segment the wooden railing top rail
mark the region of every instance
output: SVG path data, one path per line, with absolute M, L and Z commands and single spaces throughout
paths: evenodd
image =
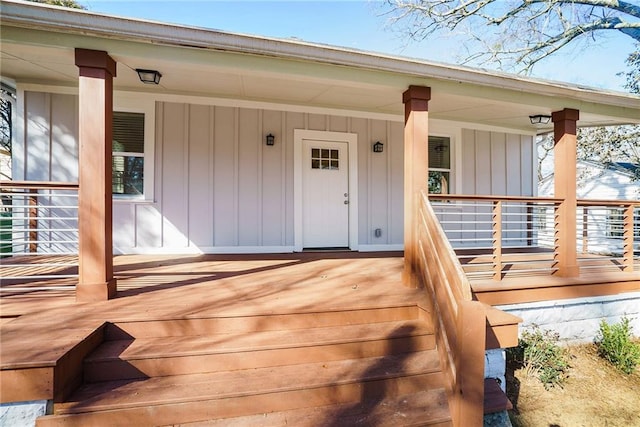
M 577 199 L 577 206 L 630 206 L 628 205 L 640 206 L 640 200 L 615 200 L 593 199 Z
M 550 197 L 515 196 L 497 195 L 472 195 L 450 194 L 429 194 L 428 198 L 432 200 L 460 200 L 483 201 L 501 201 L 524 202 L 533 202 L 556 203 L 562 202 L 562 199 Z
M 49 181 L 16 181 L 0 180 L 0 188 L 8 188 L 31 189 L 48 189 L 67 190 L 71 190 L 78 189 L 79 186 L 78 183 L 61 182 Z
M 495 201 L 528 202 L 559 203 L 563 201 L 561 198 L 547 197 L 523 196 L 489 195 L 479 195 L 457 194 L 429 194 L 428 198 L 432 200 L 444 200 Z M 617 206 L 640 205 L 640 200 L 602 199 L 577 199 L 578 206 Z

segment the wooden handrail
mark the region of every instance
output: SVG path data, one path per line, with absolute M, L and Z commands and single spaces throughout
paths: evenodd
M 635 206 L 640 207 L 640 200 L 615 200 L 593 199 L 577 199 L 577 206 L 617 206 L 622 207 L 632 205 L 630 206 Z
M 557 198 L 549 197 L 519 196 L 493 195 L 471 195 L 449 194 L 429 194 L 428 197 L 432 200 L 459 200 L 464 201 L 466 200 L 494 202 L 492 201 L 531 202 L 556 203 L 563 201 Z
M 46 189 L 69 190 L 77 190 L 79 186 L 77 183 L 60 182 L 48 181 L 14 181 L 0 180 L 0 188 L 7 188 L 30 189 Z
M 436 327 L 436 339 L 443 372 L 446 379 L 445 384 L 448 394 L 453 426 L 481 426 L 483 421 L 484 380 L 484 356 L 486 333 L 486 314 L 484 306 L 480 303 L 472 300 L 471 286 L 433 210 L 425 192 L 419 200 L 418 218 L 416 218 L 417 248 L 414 248 L 416 263 L 415 273 L 420 275 L 419 281 L 425 284 L 433 303 L 432 318 Z

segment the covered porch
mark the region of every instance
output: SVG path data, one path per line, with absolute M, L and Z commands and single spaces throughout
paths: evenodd
M 3 290 L 3 313 L 25 314 L 2 324 L 2 401 L 48 400 L 55 410 L 40 425 L 156 423 L 175 423 L 213 420 L 221 408 L 229 419 L 279 413 L 276 425 L 289 417 L 307 417 L 314 424 L 328 415 L 335 425 L 365 415 L 391 425 L 403 402 L 434 425 L 480 426 L 490 386 L 483 383 L 485 350 L 516 345 L 518 319 L 485 304 L 443 226 L 427 188 L 431 135 L 443 135 L 452 154 L 448 170 L 452 193 L 463 194 L 467 183 L 479 184 L 469 194 L 506 193 L 492 183 L 495 169 L 482 155 L 494 151 L 502 182 L 521 181 L 515 195 L 533 198 L 534 135 L 552 129 L 556 136 L 556 193 L 552 202 L 553 265 L 538 284 L 561 277 L 561 288 L 581 279 L 577 256 L 575 174 L 575 148 L 578 119 L 588 126 L 636 121 L 639 101 L 619 94 L 583 91 L 557 84 L 304 43 L 274 40 L 61 10 L 7 1 L 2 3 L 3 52 L 12 57 L 4 71 L 12 75 L 22 96 L 21 162 L 15 182 L 2 183 L 2 191 L 16 192 L 20 242 L 24 254 L 2 260 L 5 268 L 19 270 L 22 259 L 34 260 L 32 280 L 15 275 Z M 338 195 L 344 252 L 305 252 L 306 206 L 303 167 L 337 171 L 336 152 L 346 172 Z M 500 195 L 491 199 L 491 276 L 502 293 L 512 271 L 504 271 L 511 255 L 502 250 L 503 232 Z M 144 183 L 138 182 L 137 193 L 113 199 L 114 157 L 144 158 Z M 120 113 L 135 112 L 145 133 L 135 154 L 113 147 L 114 106 L 120 102 Z M 635 201 L 625 206 L 622 222 L 622 268 L 636 290 L 633 247 Z M 134 69 L 162 69 L 163 85 L 141 87 Z M 49 203 L 55 191 L 78 202 L 62 205 L 74 226 L 56 226 L 60 205 Z M 179 252 L 293 252 L 285 255 L 166 255 Z M 257 414 L 246 386 L 260 368 Z M 553 123 L 540 129 L 530 124 L 530 113 L 552 114 Z M 286 384 L 264 370 L 280 367 L 280 360 L 290 361 Z M 315 156 L 305 141 L 328 141 L 327 157 Z M 114 255 L 114 238 L 129 252 L 160 252 L 164 255 Z M 76 247 L 69 260 L 55 260 L 66 240 Z M 33 182 L 41 175 L 66 177 L 68 182 Z M 465 161 L 479 165 L 477 176 L 467 175 Z M 527 171 L 509 167 L 509 151 Z M 190 396 L 186 401 L 170 390 L 174 385 Z M 294 392 L 290 385 L 303 378 L 306 386 Z M 194 344 L 191 349 L 172 348 L 173 342 Z M 258 348 L 266 353 L 255 361 L 250 353 Z M 205 401 L 217 410 L 200 412 Z M 148 397 L 163 389 L 159 402 Z M 245 376 L 236 376 L 238 358 Z M 478 261 L 478 254 L 467 254 L 466 261 Z M 589 295 L 605 292 L 608 282 Z M 402 255 L 382 251 L 404 248 Z M 189 391 L 191 381 L 204 386 Z M 303 147 L 311 157 L 304 164 Z M 58 269 L 69 277 L 56 279 Z

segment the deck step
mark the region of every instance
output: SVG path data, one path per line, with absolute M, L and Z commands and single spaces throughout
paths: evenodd
M 416 319 L 419 317 L 419 308 L 414 304 L 410 304 L 387 307 L 373 307 L 369 305 L 357 309 L 266 314 L 262 315 L 244 315 L 240 313 L 234 316 L 210 317 L 201 317 L 195 316 L 148 321 L 139 321 L 117 322 L 112 324 L 106 329 L 105 334 L 107 340 L 139 338 L 186 336 L 199 336 L 206 335 L 256 332 L 316 328 Z
M 362 357 L 371 357 L 432 349 L 436 347 L 433 331 L 425 322 L 416 320 L 347 325 L 332 327 L 209 335 L 205 336 L 157 337 L 106 341 L 93 353 L 85 359 L 84 373 L 85 381 L 90 382 L 212 372 L 324 361 L 328 361 Z
M 320 407 L 296 409 L 287 411 L 275 412 L 223 419 L 200 421 L 190 423 L 174 424 L 173 427 L 279 427 L 289 425 L 298 427 L 339 426 L 398 426 L 409 427 L 413 426 L 448 427 L 452 425 L 450 419 L 446 396 L 444 389 L 433 389 L 382 401 L 377 405 L 370 403 L 350 403 L 331 405 Z
M 148 378 L 144 380 L 103 382 L 84 385 L 65 403 L 55 405 L 55 415 L 38 418 L 38 426 L 90 425 L 152 425 L 161 420 L 165 425 L 252 415 L 339 404 L 374 403 L 424 391 L 443 388 L 443 379 L 436 350 L 428 350 L 377 357 L 372 357 L 210 373 Z

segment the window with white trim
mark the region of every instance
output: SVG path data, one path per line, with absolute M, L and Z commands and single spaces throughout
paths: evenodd
M 145 113 L 114 111 L 113 115 L 112 178 L 112 191 L 114 195 L 144 196 L 145 129 Z
M 450 193 L 451 161 L 451 143 L 450 138 L 444 137 L 430 136 L 428 140 L 428 159 L 429 163 L 428 184 L 429 193 L 436 194 L 446 194 Z

